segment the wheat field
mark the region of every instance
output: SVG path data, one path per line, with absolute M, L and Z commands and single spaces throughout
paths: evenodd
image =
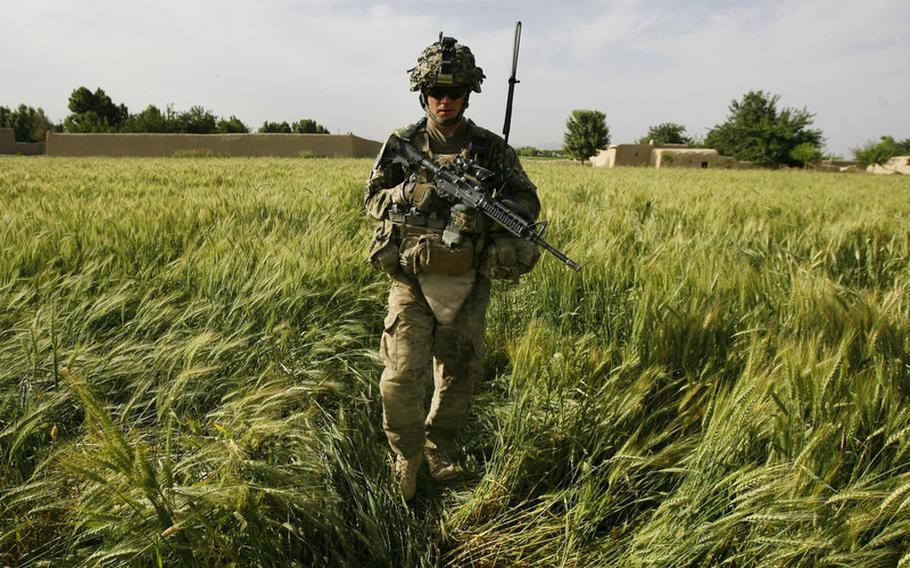
M 786 171 L 595 169 L 541 161 L 526 163 L 551 225 L 546 237 L 584 267 L 577 274 L 548 257 L 518 285 L 497 281 L 489 314 L 486 355 L 470 424 L 460 441 L 475 476 L 458 486 L 437 485 L 423 472 L 416 501 L 407 507 L 394 490 L 380 417 L 378 345 L 389 282 L 363 261 L 372 225 L 360 207 L 370 160 L 188 158 L 158 159 L 2 158 L 0 162 L 0 566 L 910 566 L 910 182 L 907 178 Z

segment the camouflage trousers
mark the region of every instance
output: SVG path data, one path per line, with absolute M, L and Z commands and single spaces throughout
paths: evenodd
M 473 392 L 474 382 L 481 370 L 486 312 L 490 296 L 490 280 L 479 275 L 463 306 L 451 323 L 443 324 L 436 319 L 415 278 L 400 273 L 393 277 L 389 298 L 389 311 L 385 320 L 380 352 L 385 367 L 380 380 L 383 409 L 383 428 L 394 451 L 406 457 L 412 457 L 427 447 L 447 450 L 452 448 L 455 437 L 466 421 Z M 429 412 L 425 412 L 424 401 L 432 369 L 434 389 Z

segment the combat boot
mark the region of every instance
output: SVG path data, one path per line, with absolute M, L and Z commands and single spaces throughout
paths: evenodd
M 405 501 L 411 500 L 414 496 L 416 492 L 418 472 L 425 456 L 421 453 L 419 453 L 409 459 L 399 454 L 396 455 L 394 470 L 395 476 L 399 484 L 402 496 Z
M 463 468 L 451 460 L 446 453 L 437 449 L 426 447 L 424 450 L 424 455 L 427 462 L 429 471 L 431 475 L 436 481 L 443 482 L 451 481 L 464 476 L 465 472 Z

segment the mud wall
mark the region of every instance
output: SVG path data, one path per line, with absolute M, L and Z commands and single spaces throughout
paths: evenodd
M 310 134 L 210 134 L 206 135 L 190 134 L 64 134 L 48 132 L 47 145 L 47 156 L 73 157 L 90 156 L 125 157 L 165 157 L 198 154 L 210 154 L 226 156 L 272 157 L 375 157 L 381 147 L 381 143 L 352 135 Z
M 723 168 L 728 169 L 735 167 L 735 160 L 729 157 L 721 156 L 717 150 L 711 149 L 656 149 L 653 156 L 655 168 Z
M 26 155 L 31 156 L 44 154 L 45 148 L 45 144 L 41 142 L 33 143 L 25 143 L 15 141 L 15 137 L 14 130 L 10 128 L 0 128 L 0 154 Z
M 646 144 L 622 144 L 618 145 L 611 145 L 605 150 L 601 150 L 599 154 L 591 158 L 592 165 L 596 167 L 637 166 L 648 166 L 653 146 Z

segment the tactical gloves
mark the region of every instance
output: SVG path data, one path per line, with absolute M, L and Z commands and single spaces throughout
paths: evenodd
M 408 180 L 403 187 L 403 196 L 405 201 L 410 204 L 423 213 L 429 213 L 440 209 L 447 206 L 447 202 L 440 196 L 433 184 L 429 183 L 418 182 L 414 180 Z
M 491 222 L 486 216 L 482 214 L 479 210 L 456 205 L 452 207 L 450 217 L 450 224 L 460 232 L 465 233 L 480 233 L 489 229 Z

